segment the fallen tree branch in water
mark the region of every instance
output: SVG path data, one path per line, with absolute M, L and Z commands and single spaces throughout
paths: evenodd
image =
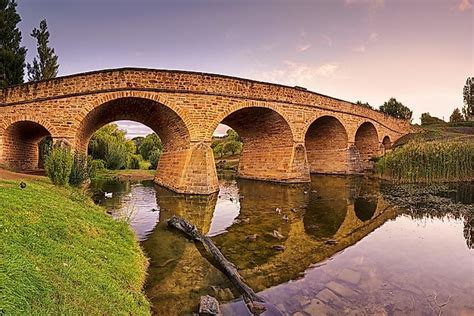
M 265 311 L 264 300 L 260 297 L 245 283 L 234 265 L 230 261 L 229 262 L 215 245 L 210 238 L 201 234 L 194 225 L 191 224 L 184 219 L 173 215 L 167 222 L 168 226 L 176 228 L 184 233 L 193 240 L 201 242 L 216 261 L 221 271 L 226 275 L 242 296 L 247 306 L 253 315 L 259 315 Z

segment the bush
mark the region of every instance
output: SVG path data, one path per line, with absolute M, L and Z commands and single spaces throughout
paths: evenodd
M 71 173 L 69 177 L 69 183 L 74 186 L 79 186 L 87 180 L 89 176 L 88 174 L 87 159 L 86 155 L 85 155 L 81 153 L 75 153 L 72 168 Z
M 54 184 L 59 185 L 65 185 L 68 183 L 72 168 L 73 164 L 73 156 L 70 149 L 57 147 L 53 148 L 45 160 L 45 169 L 48 176 Z
M 129 167 L 131 169 L 140 169 L 140 165 L 141 157 L 138 155 L 132 155 L 130 156 Z
M 96 177 L 97 173 L 106 169 L 105 161 L 97 159 L 92 159 L 92 157 L 90 155 L 88 158 L 88 175 L 91 179 L 92 178 Z
M 149 168 L 152 169 L 156 169 L 158 165 L 159 160 L 161 155 L 161 151 L 156 149 L 152 151 L 151 150 L 149 157 L 150 164 L 151 164 Z

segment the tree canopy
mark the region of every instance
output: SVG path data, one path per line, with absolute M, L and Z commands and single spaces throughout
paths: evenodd
M 25 58 L 27 50 L 24 46 L 20 46 L 22 37 L 21 32 L 16 25 L 22 20 L 16 10 L 17 3 L 13 0 L 0 0 L 0 89 L 11 85 L 18 84 L 23 82 L 25 62 Z
M 470 121 L 474 119 L 474 77 L 468 77 L 466 81 L 466 83 L 463 89 L 463 96 L 464 106 L 462 110 L 464 115 L 465 119 Z
M 30 81 L 37 81 L 39 80 L 55 78 L 57 75 L 59 67 L 58 61 L 58 57 L 55 53 L 54 48 L 49 47 L 49 40 L 50 34 L 47 28 L 47 24 L 46 20 L 41 20 L 39 28 L 40 29 L 34 28 L 31 34 L 32 37 L 36 38 L 37 42 L 37 50 L 38 56 L 34 58 L 32 64 L 27 63 L 28 76 Z
M 383 113 L 387 114 L 396 118 L 411 120 L 412 118 L 412 112 L 409 108 L 405 106 L 400 102 L 399 102 L 394 98 L 390 98 L 390 100 L 386 102 L 381 106 L 380 107 L 380 111 Z
M 432 116 L 427 112 L 426 113 L 422 113 L 421 118 L 421 125 L 427 125 L 436 124 L 445 123 L 445 121 L 436 117 Z
M 464 121 L 464 118 L 461 112 L 458 108 L 455 108 L 452 113 L 450 117 L 449 122 L 456 123 L 456 122 L 460 122 Z

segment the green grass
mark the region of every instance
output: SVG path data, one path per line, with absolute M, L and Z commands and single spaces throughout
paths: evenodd
M 104 209 L 94 205 L 88 197 L 75 190 L 56 187 L 44 180 L 29 180 L 25 189 L 19 188 L 18 181 L 0 181 L 0 314 L 12 315 L 23 314 L 45 314 L 129 315 L 149 315 L 149 304 L 141 290 L 146 276 L 147 261 L 127 223 L 115 221 L 105 213 Z
M 430 142 L 434 141 L 441 142 L 450 142 L 454 141 L 461 142 L 474 142 L 474 122 L 469 122 L 448 123 L 419 126 L 415 126 L 416 132 L 405 135 L 400 138 L 394 143 L 394 147 L 397 147 L 405 145 L 411 142 Z

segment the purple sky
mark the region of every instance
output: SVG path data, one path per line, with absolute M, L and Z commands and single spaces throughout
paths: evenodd
M 414 121 L 419 122 L 420 113 L 427 112 L 447 120 L 453 109 L 462 106 L 462 89 L 467 76 L 474 76 L 474 14 L 472 0 L 287 0 L 245 0 L 241 1 L 215 0 L 206 1 L 194 0 L 141 1 L 107 0 L 21 0 L 17 8 L 23 20 L 20 24 L 25 45 L 29 48 L 28 61 L 36 54 L 35 43 L 28 33 L 46 17 L 51 34 L 51 44 L 56 50 L 61 65 L 59 76 L 99 69 L 129 66 L 203 71 L 285 84 L 303 86 L 311 90 L 351 101 L 361 100 L 377 107 L 392 96 L 414 110 Z M 134 134 L 144 133 L 135 126 Z

